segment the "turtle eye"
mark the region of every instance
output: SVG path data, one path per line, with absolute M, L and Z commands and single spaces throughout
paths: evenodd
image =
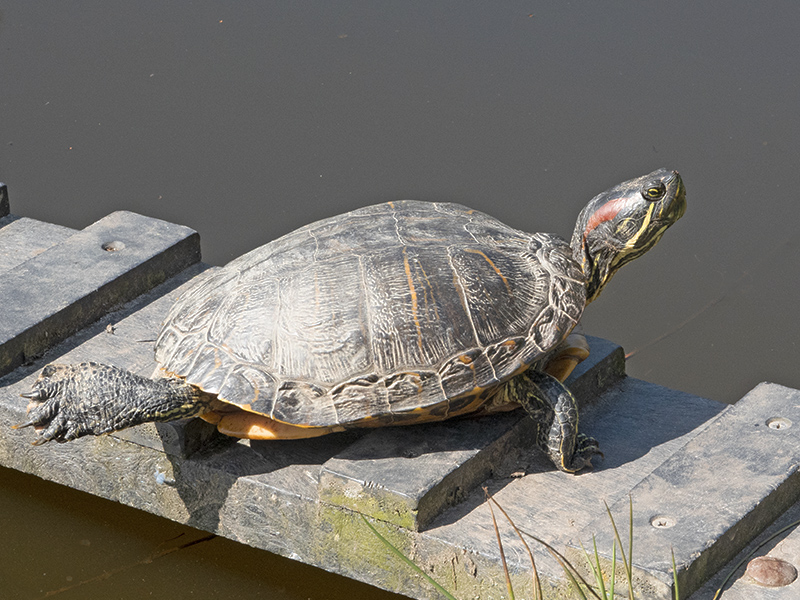
M 660 200 L 666 193 L 666 187 L 662 181 L 657 181 L 646 184 L 642 189 L 641 193 L 644 199 L 650 201 Z

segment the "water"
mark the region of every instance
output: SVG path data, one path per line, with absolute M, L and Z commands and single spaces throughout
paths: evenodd
M 120 208 L 192 226 L 201 233 L 205 261 L 218 265 L 309 221 L 371 203 L 402 198 L 457 201 L 492 214 L 520 228 L 570 234 L 577 212 L 592 195 L 619 181 L 664 166 L 680 170 L 688 188 L 688 213 L 646 257 L 626 267 L 584 316 L 586 331 L 619 342 L 632 354 L 627 367 L 631 375 L 729 403 L 765 379 L 800 389 L 800 329 L 796 315 L 799 270 L 800 122 L 800 8 L 794 3 L 703 3 L 560 3 L 341 2 L 190 4 L 76 2 L 65 4 L 6 2 L 0 10 L 0 179 L 9 184 L 13 213 L 80 228 Z M 35 598 L 71 583 L 141 560 L 173 535 L 191 530 L 24 476 L 2 472 L 3 531 L 15 544 L 3 544 L 0 573 L 12 579 L 19 598 Z M 193 597 L 214 590 L 220 597 L 321 598 L 363 594 L 342 579 L 213 539 L 64 593 L 59 597 Z

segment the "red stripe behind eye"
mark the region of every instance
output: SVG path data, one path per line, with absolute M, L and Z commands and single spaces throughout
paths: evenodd
M 606 202 L 602 207 L 595 211 L 589 220 L 583 233 L 584 239 L 593 230 L 602 223 L 613 219 L 628 202 L 628 198 L 622 197 Z

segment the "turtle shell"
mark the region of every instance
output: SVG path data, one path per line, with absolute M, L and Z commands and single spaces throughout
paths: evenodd
M 163 368 L 229 403 L 281 422 L 305 427 L 352 426 L 440 419 L 479 409 L 499 384 L 541 360 L 573 329 L 585 306 L 585 282 L 568 244 L 558 236 L 520 232 L 485 214 L 455 204 L 402 201 L 371 206 L 310 224 L 244 255 L 222 268 L 207 270 L 172 307 L 156 343 L 156 358 Z

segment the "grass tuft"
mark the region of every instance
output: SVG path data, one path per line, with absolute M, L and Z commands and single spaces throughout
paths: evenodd
M 611 555 L 611 569 L 607 583 L 604 577 L 601 558 L 594 535 L 591 554 L 580 544 L 594 579 L 594 585 L 590 585 L 564 555 L 557 551 L 554 547 L 538 537 L 518 528 L 502 506 L 483 488 L 487 499 L 502 563 L 509 599 L 515 600 L 509 569 L 495 512 L 495 507 L 503 515 L 523 544 L 528 554 L 531 564 L 534 600 L 542 600 L 543 596 L 538 572 L 532 551 L 525 538 L 530 538 L 546 549 L 562 568 L 573 590 L 575 599 L 588 600 L 589 596 L 598 600 L 613 600 L 615 591 L 617 556 L 618 549 L 625 570 L 627 585 L 628 600 L 636 600 L 633 588 L 633 569 L 632 565 L 633 545 L 633 508 L 632 499 L 629 495 L 629 524 L 628 547 L 626 554 L 616 522 L 607 504 L 605 506 L 614 534 Z M 457 600 L 451 594 L 390 542 L 362 515 L 362 519 L 378 539 L 406 564 L 430 583 L 448 600 Z M 674 551 L 672 551 L 672 565 L 674 588 L 674 600 L 680 599 Z M 718 599 L 727 578 L 714 598 Z M 798 523 L 794 523 L 776 534 L 777 535 Z

